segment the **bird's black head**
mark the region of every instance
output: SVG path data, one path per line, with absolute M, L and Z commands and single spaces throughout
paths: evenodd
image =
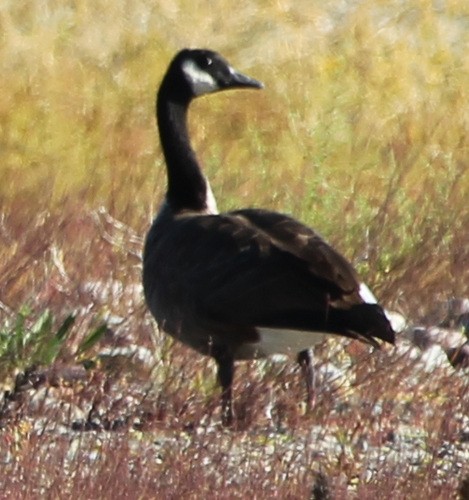
M 183 49 L 174 57 L 162 82 L 162 87 L 173 94 L 177 94 L 180 99 L 188 101 L 197 96 L 232 88 L 264 88 L 262 83 L 237 71 L 221 56 L 215 52 L 203 49 Z

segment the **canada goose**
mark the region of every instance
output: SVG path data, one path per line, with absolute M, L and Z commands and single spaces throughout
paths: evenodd
M 218 364 L 218 379 L 222 389 L 222 422 L 228 426 L 233 420 L 231 393 L 235 361 L 260 358 L 276 353 L 295 353 L 305 375 L 309 402 L 313 396 L 313 372 L 309 348 L 329 334 L 359 339 L 377 347 L 377 338 L 394 344 L 394 332 L 383 311 L 367 288 L 361 283 L 353 267 L 336 251 L 311 229 L 289 216 L 266 210 L 250 208 L 219 214 L 208 182 L 202 172 L 190 143 L 187 126 L 187 110 L 192 99 L 201 95 L 232 88 L 263 88 L 261 83 L 236 71 L 217 53 L 207 50 L 184 49 L 174 57 L 161 83 L 157 96 L 157 119 L 161 144 L 166 162 L 168 182 L 166 197 L 147 237 L 144 251 L 143 280 L 146 302 L 161 329 L 204 355 L 211 355 Z

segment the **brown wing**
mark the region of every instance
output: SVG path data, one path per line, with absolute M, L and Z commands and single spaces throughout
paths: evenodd
M 311 274 L 317 277 L 332 283 L 341 290 L 342 294 L 337 299 L 343 299 L 351 303 L 362 303 L 363 301 L 359 295 L 360 281 L 356 272 L 350 263 L 313 230 L 291 217 L 284 214 L 256 209 L 246 209 L 229 213 L 238 218 L 247 225 L 252 225 L 256 231 L 262 231 L 276 246 L 300 259 L 306 263 Z
M 359 283 L 352 267 L 313 231 L 288 216 L 252 209 L 211 216 L 184 216 L 171 222 L 171 231 L 166 232 L 163 227 L 148 240 L 146 253 L 144 281 L 150 305 L 152 295 L 156 296 L 156 317 L 170 314 L 184 322 L 184 315 L 191 314 L 191 323 L 213 325 L 213 335 L 217 336 L 216 325 L 229 325 L 250 328 L 262 326 L 337 333 L 349 336 L 384 336 L 379 333 L 387 323 L 380 307 L 374 304 L 364 304 L 358 293 Z M 174 310 L 174 304 L 184 304 L 180 311 Z M 158 283 L 164 283 L 164 287 L 159 287 Z

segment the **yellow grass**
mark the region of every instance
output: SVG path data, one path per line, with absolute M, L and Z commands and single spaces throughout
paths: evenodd
M 36 314 L 50 308 L 57 324 L 72 311 L 78 312 L 73 334 L 61 359 L 69 362 L 81 340 L 105 319 L 111 318 L 115 337 L 122 343 L 137 343 L 156 348 L 150 339 L 154 326 L 146 312 L 139 288 L 141 240 L 165 192 L 165 171 L 154 120 L 155 91 L 171 57 L 183 46 L 201 46 L 218 50 L 242 71 L 266 83 L 266 90 L 226 92 L 196 101 L 189 117 L 195 146 L 222 209 L 256 205 L 288 212 L 312 225 L 351 258 L 385 304 L 417 322 L 426 317 L 440 299 L 469 296 L 469 5 L 466 0 L 365 0 L 358 2 L 339 0 L 248 0 L 211 2 L 198 0 L 4 0 L 0 1 L 0 323 L 12 318 L 27 303 Z M 430 449 L 442 447 L 442 428 L 455 440 L 453 416 L 464 412 L 467 383 L 449 367 L 441 367 L 432 378 L 421 372 L 416 379 L 410 356 L 388 358 L 375 356 L 352 368 L 365 382 L 356 385 L 362 399 L 393 406 L 376 429 L 376 417 L 351 399 L 353 425 L 375 426 L 371 432 L 377 441 L 392 428 L 408 417 L 431 436 Z M 152 403 L 162 411 L 162 426 L 204 418 L 206 406 L 193 395 L 214 393 L 205 361 L 176 345 L 160 363 L 164 381 L 160 399 Z M 278 376 L 289 388 L 288 412 L 299 433 L 317 422 L 329 429 L 330 420 L 339 419 L 338 432 L 349 432 L 350 416 L 328 413 L 338 395 L 326 386 L 319 412 L 302 423 L 295 405 L 302 390 L 292 369 Z M 430 495 L 435 491 L 434 470 L 443 473 L 439 493 L 444 492 L 444 480 L 454 489 L 460 478 L 432 463 L 412 473 Z M 255 396 L 246 396 L 244 407 L 255 416 L 245 419 L 262 430 L 270 390 L 259 382 Z M 410 480 L 382 469 L 383 482 L 359 483 L 370 496 L 384 483 L 390 493 L 398 477 L 403 498 L 419 498 Z M 351 476 L 357 460 L 345 467 L 333 460 L 325 469 L 334 477 Z M 238 381 L 249 395 L 253 378 L 264 376 L 249 370 Z M 186 474 L 177 448 L 173 451 L 182 481 L 194 474 Z M 195 446 L 193 472 L 198 470 L 200 449 Z M 162 337 L 156 337 L 157 356 L 162 354 Z M 89 386 L 90 395 L 100 380 L 98 373 Z M 414 409 L 404 402 L 412 393 Z M 154 481 L 153 469 L 145 469 Z M 273 408 L 281 415 L 281 404 Z
M 222 209 L 259 204 L 291 213 L 312 224 L 343 249 L 382 290 L 388 300 L 396 299 L 384 284 L 403 274 L 402 263 L 417 252 L 439 253 L 438 263 L 457 247 L 467 244 L 469 176 L 468 162 L 469 98 L 469 9 L 463 0 L 437 4 L 428 1 L 392 2 L 365 1 L 356 5 L 339 2 L 299 1 L 218 3 L 215 10 L 210 2 L 120 1 L 3 2 L 0 8 L 1 43 L 0 120 L 1 211 L 8 214 L 19 198 L 29 200 L 21 210 L 24 218 L 41 210 L 54 212 L 66 203 L 92 208 L 103 206 L 142 235 L 165 190 L 165 173 L 154 122 L 154 92 L 170 58 L 182 46 L 205 46 L 219 50 L 242 70 L 266 82 L 264 92 L 234 92 L 203 99 L 193 105 L 191 120 L 195 146 L 211 179 Z M 447 285 L 441 293 L 468 293 L 445 262 L 432 283 L 445 278 Z M 397 265 L 399 274 L 387 276 Z

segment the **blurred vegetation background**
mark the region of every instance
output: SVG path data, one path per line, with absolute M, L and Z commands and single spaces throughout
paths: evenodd
M 217 427 L 218 391 L 211 361 L 160 335 L 145 308 L 141 286 L 141 254 L 143 239 L 165 192 L 166 174 L 154 119 L 155 91 L 172 56 L 183 47 L 207 47 L 221 52 L 237 69 L 265 82 L 265 90 L 220 93 L 194 102 L 189 118 L 194 145 L 222 210 L 256 205 L 292 214 L 318 230 L 352 261 L 386 307 L 403 313 L 411 324 L 441 324 L 449 298 L 469 298 L 469 3 L 465 0 L 224 0 L 0 0 L 0 390 L 5 391 L 0 405 L 0 482 L 10 498 L 62 497 L 192 497 L 198 493 L 259 497 L 305 498 L 315 494 L 313 476 L 317 468 L 333 486 L 335 497 L 380 498 L 449 498 L 467 475 L 468 378 L 452 368 L 439 345 L 423 352 L 400 337 L 396 348 L 373 353 L 357 343 L 331 342 L 315 351 L 318 374 L 333 369 L 319 389 L 317 411 L 303 416 L 299 405 L 304 389 L 295 364 L 240 363 L 234 391 L 242 432 L 221 432 Z
M 218 2 L 216 12 L 210 2 L 188 0 L 132 1 L 37 0 L 33 2 L 4 0 L 0 7 L 0 223 L 2 280 L 0 295 L 3 310 L 16 310 L 27 301 L 53 308 L 62 292 L 53 273 L 76 283 L 98 278 L 139 283 L 139 246 L 165 190 L 165 171 L 154 120 L 154 93 L 172 55 L 184 46 L 211 47 L 226 56 L 237 68 L 265 82 L 265 91 L 226 93 L 199 100 L 193 105 L 190 118 L 194 143 L 222 210 L 245 206 L 261 206 L 291 213 L 314 227 L 351 258 L 385 303 L 414 318 L 421 318 L 436 299 L 469 295 L 469 147 L 469 6 L 466 1 L 394 0 L 364 0 L 359 2 L 300 0 L 259 1 Z M 105 251 L 101 241 L 109 220 L 122 224 L 111 248 Z M 81 299 L 69 289 L 67 293 L 68 308 Z M 129 244 L 134 258 L 126 258 Z

